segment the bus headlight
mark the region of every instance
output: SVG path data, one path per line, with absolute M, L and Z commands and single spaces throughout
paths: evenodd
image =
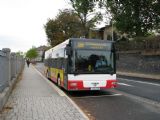
M 112 82 L 112 85 L 116 85 L 118 83 L 116 82 Z
M 77 85 L 77 83 L 70 83 L 71 88 L 72 87 L 76 87 Z

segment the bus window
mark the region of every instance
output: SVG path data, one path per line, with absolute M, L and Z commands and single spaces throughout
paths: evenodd
M 99 51 L 95 50 L 97 51 L 91 50 L 77 50 L 75 56 L 75 72 L 84 72 L 88 73 L 86 72 L 95 73 L 97 72 L 102 73 L 107 73 L 114 72 L 113 55 L 113 53 L 109 51 Z

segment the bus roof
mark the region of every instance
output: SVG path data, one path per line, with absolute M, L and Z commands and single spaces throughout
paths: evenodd
M 65 48 L 67 44 L 69 44 L 70 41 L 72 41 L 76 43 L 77 42 L 83 42 L 81 41 L 86 42 L 88 42 L 101 43 L 101 44 L 106 43 L 111 43 L 111 44 L 115 42 L 113 41 L 105 40 L 97 39 L 93 39 L 79 38 L 71 38 L 69 39 L 68 39 L 65 41 L 59 44 L 54 47 L 53 47 L 45 52 L 45 57 L 47 57 L 51 56 L 52 51 L 56 50 L 60 48 Z

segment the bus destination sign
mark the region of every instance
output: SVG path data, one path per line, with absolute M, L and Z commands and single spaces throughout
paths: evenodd
M 76 47 L 76 48 L 83 49 L 104 49 L 111 50 L 111 43 L 103 43 L 89 42 L 77 42 Z

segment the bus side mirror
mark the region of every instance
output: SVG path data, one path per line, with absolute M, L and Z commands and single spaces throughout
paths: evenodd
M 66 48 L 66 55 L 70 56 L 71 54 L 71 48 L 72 47 L 68 46 Z

